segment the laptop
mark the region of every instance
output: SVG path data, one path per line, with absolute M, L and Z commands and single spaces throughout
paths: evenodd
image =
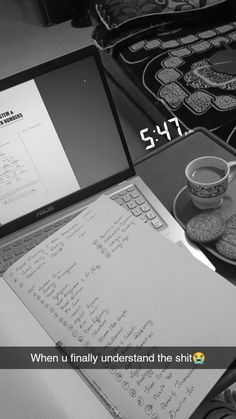
M 200 250 L 187 241 L 184 231 L 142 180 L 135 172 L 107 83 L 99 54 L 94 46 L 80 50 L 4 79 L 0 81 L 0 274 L 25 253 L 34 247 L 75 216 L 102 193 L 106 193 L 116 202 L 157 232 L 190 251 L 195 256 L 208 265 L 212 266 Z

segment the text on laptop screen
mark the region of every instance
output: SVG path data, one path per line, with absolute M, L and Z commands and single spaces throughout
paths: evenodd
M 0 220 L 1 226 L 5 224 L 55 201 L 110 177 L 128 168 L 128 162 L 95 59 L 91 56 L 64 66 L 0 92 Z

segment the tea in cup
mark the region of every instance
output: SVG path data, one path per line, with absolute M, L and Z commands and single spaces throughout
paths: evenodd
M 236 177 L 236 161 L 228 162 L 221 158 L 212 156 L 204 156 L 193 160 L 188 164 L 185 170 L 185 174 L 187 183 L 187 187 L 193 203 L 197 208 L 202 210 L 219 208 L 223 202 L 223 197 L 229 185 Z

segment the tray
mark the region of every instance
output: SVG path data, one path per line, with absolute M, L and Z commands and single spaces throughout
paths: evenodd
M 178 222 L 184 229 L 188 221 L 194 216 L 202 212 L 194 206 L 188 193 L 187 187 L 185 186 L 179 191 L 174 200 L 173 205 L 173 213 L 175 218 Z M 219 209 L 223 215 L 226 220 L 231 216 L 236 213 L 236 180 L 230 184 L 224 197 L 224 200 L 222 205 Z M 217 251 L 215 247 L 214 242 L 210 243 L 201 243 L 201 246 L 206 249 L 215 256 L 221 260 L 230 264 L 236 266 L 236 261 L 227 258 L 223 256 Z

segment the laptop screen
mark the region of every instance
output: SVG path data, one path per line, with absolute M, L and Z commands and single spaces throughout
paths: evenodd
M 129 168 L 129 159 L 123 145 L 120 134 L 100 72 L 96 57 L 90 54 L 89 56 L 70 62 L 48 71 L 42 71 L 37 76 L 12 86 L 0 92 L 0 222 L 2 226 L 48 205 L 104 181 Z

